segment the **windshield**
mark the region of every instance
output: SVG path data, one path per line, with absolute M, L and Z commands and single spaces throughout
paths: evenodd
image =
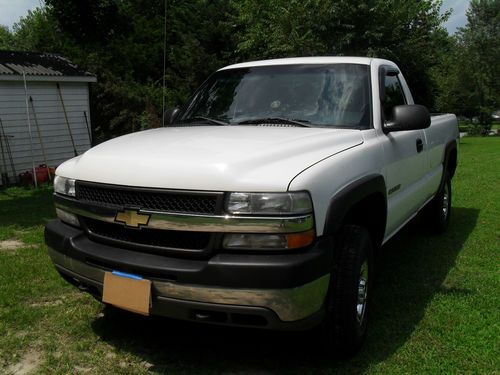
M 369 128 L 371 121 L 369 71 L 368 66 L 356 64 L 330 64 L 328 65 L 291 65 L 269 66 L 223 70 L 215 73 L 203 84 L 178 117 L 177 123 L 190 123 L 199 122 L 205 124 L 231 125 L 245 123 L 256 123 L 276 120 L 291 124 L 310 126 L 354 127 Z

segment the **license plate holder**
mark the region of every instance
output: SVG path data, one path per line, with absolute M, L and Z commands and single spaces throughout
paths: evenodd
M 105 272 L 104 279 L 102 301 L 120 308 L 126 310 L 143 315 L 149 315 L 151 300 L 151 281 L 135 275 L 114 271 L 112 272 Z

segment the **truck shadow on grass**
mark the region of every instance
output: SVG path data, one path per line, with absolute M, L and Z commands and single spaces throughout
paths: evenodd
M 345 373 L 359 373 L 389 357 L 408 340 L 424 315 L 427 306 L 435 295 L 454 293 L 460 295 L 473 292 L 458 289 L 444 282 L 465 242 L 475 227 L 480 210 L 471 208 L 454 208 L 448 233 L 438 236 L 430 235 L 421 228 L 418 217 L 381 249 L 376 259 L 377 274 L 372 319 L 366 344 L 358 355 L 348 360 L 338 360 L 321 351 L 315 343 L 315 336 L 311 333 L 270 332 L 258 330 L 208 326 L 157 318 L 145 318 L 106 307 L 104 315 L 93 322 L 92 328 L 102 339 L 120 350 L 132 353 L 150 364 L 150 371 L 160 373 L 257 373 L 261 374 L 296 373 L 319 373 L 330 371 Z

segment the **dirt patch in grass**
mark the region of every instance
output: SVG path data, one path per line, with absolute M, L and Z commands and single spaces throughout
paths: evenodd
M 58 299 L 54 300 L 50 300 L 46 301 L 34 302 L 30 304 L 30 307 L 48 307 L 62 305 L 64 301 L 61 299 Z
M 31 307 L 48 307 L 57 306 L 85 299 L 86 297 L 84 294 L 76 291 L 72 291 L 63 295 L 53 296 L 47 296 L 32 300 L 26 303 Z
M 36 349 L 32 349 L 27 352 L 24 355 L 18 363 L 9 366 L 6 370 L 6 374 L 18 375 L 22 375 L 31 373 L 39 367 L 42 361 L 41 359 L 42 353 Z
M 75 366 L 74 369 L 77 373 L 83 373 L 83 374 L 92 372 L 95 369 L 88 367 Z
M 0 251 L 3 251 L 16 250 L 25 246 L 27 245 L 23 242 L 18 240 L 3 240 L 5 241 L 0 241 Z

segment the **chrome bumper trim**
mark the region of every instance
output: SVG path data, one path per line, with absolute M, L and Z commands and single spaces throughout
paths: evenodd
M 162 212 L 143 210 L 138 210 L 138 213 L 150 215 L 147 227 L 152 229 L 205 232 L 246 233 L 294 233 L 306 231 L 313 228 L 314 223 L 312 214 L 287 217 L 257 217 L 226 215 L 208 215 L 186 214 Z M 64 200 L 60 198 L 55 203 L 56 208 L 78 215 L 110 223 L 115 223 L 115 218 L 117 211 L 112 209 L 105 210 L 101 209 L 99 211 L 81 208 L 82 204 L 75 200 L 65 198 Z
M 152 286 L 154 295 L 182 300 L 210 303 L 260 307 L 267 308 L 275 312 L 282 321 L 287 322 L 296 321 L 307 317 L 320 310 L 326 296 L 331 275 L 327 274 L 307 284 L 298 287 L 286 289 L 234 289 L 180 284 L 171 282 L 153 281 Z M 84 277 L 102 284 L 105 271 L 76 260 L 49 248 L 49 254 L 52 260 L 59 268 L 66 269 Z

